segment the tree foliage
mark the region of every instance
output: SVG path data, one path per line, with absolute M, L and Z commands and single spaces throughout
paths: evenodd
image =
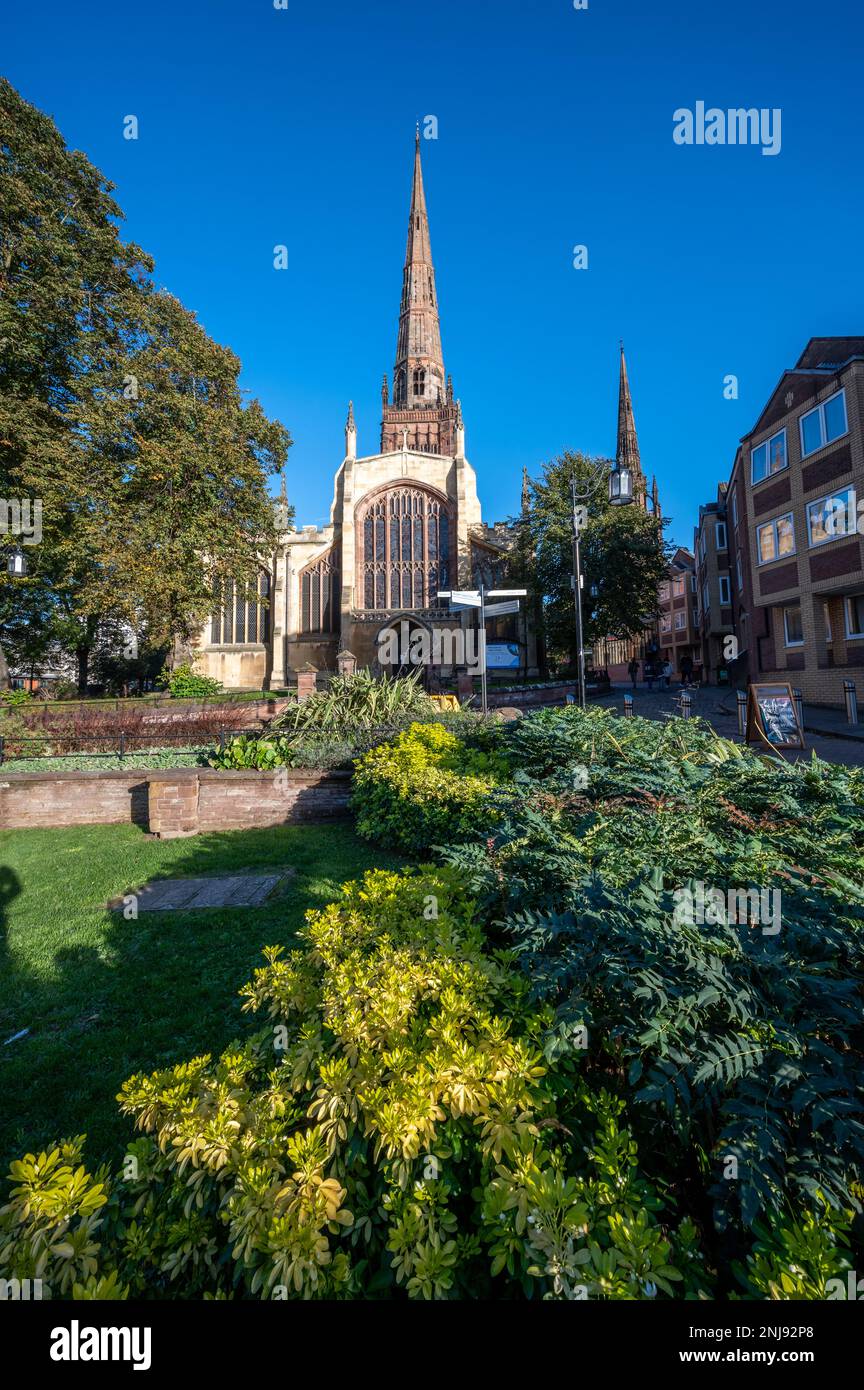
M 43 541 L 28 548 L 29 575 L 14 581 L 0 571 L 0 632 L 23 601 L 42 612 L 46 645 L 59 640 L 80 652 L 82 677 L 101 625 L 113 619 L 147 632 L 151 646 L 189 638 L 208 612 L 220 577 L 251 579 L 275 540 L 275 518 L 266 480 L 284 465 L 291 438 L 282 425 L 268 420 L 256 400 L 244 405 L 238 381 L 240 363 L 231 351 L 216 344 L 179 300 L 155 287 L 150 277 L 153 262 L 139 247 L 121 240 L 112 186 L 82 153 L 68 150 L 51 119 L 29 106 L 6 80 L 0 82 L 0 496 L 43 500 Z
M 656 615 L 658 586 L 665 576 L 668 557 L 659 520 L 635 505 L 621 507 L 610 504 L 607 487 L 608 467 L 605 461 L 569 451 L 543 466 L 541 477 L 530 484 L 531 502 L 528 526 L 534 558 L 529 572 L 534 590 L 542 601 L 547 644 L 550 652 L 575 654 L 576 637 L 572 580 L 573 568 L 571 479 L 576 478 L 578 488 L 594 487 L 592 499 L 586 504 L 587 518 L 580 537 L 583 576 L 583 634 L 587 644 L 606 636 L 633 637 Z

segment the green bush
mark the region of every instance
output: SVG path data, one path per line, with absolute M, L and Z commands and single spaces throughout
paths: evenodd
M 245 1043 L 236 1043 L 216 1062 L 207 1056 L 125 1083 L 119 1100 L 145 1137 L 131 1143 L 119 1174 L 85 1172 L 79 1140 L 13 1165 L 10 1201 L 0 1212 L 0 1270 L 20 1278 L 40 1276 L 53 1297 L 356 1297 L 469 1298 L 526 1296 L 621 1298 L 694 1295 L 708 1286 L 691 1221 L 674 1219 L 662 1196 L 639 1172 L 633 1139 L 620 1125 L 621 1104 L 602 1090 L 589 1094 L 568 1062 L 551 1076 L 536 1049 L 545 1018 L 527 1006 L 528 983 L 486 947 L 470 901 L 451 871 L 373 873 L 344 887 L 339 901 L 310 914 L 299 950 L 267 949 L 266 962 L 243 991 L 246 1009 L 267 1020 Z
M 211 697 L 221 693 L 223 688 L 218 680 L 195 672 L 191 664 L 181 664 L 168 671 L 163 671 L 156 681 L 157 686 L 168 691 L 173 698 L 200 698 Z
M 374 676 L 365 670 L 351 675 L 334 677 L 325 688 L 314 692 L 304 701 L 293 704 L 273 722 L 272 728 L 294 732 L 339 733 L 360 729 L 401 725 L 411 718 L 431 717 L 437 709 L 419 684 L 419 671 L 407 677 Z
M 864 1128 L 856 1116 L 864 1053 L 860 1008 L 864 977 L 864 783 L 860 770 L 758 757 L 687 721 L 619 721 L 599 712 L 547 711 L 505 731 L 503 738 L 514 780 L 493 795 L 497 821 L 492 843 L 454 845 L 446 854 L 478 898 L 484 919 L 501 925 L 515 948 L 538 1005 L 556 1009 L 544 1046 L 549 1059 L 566 1053 L 584 1028 L 591 1039 L 584 1075 L 596 1084 L 618 1071 L 628 1124 L 652 1160 L 651 1172 L 667 1173 L 694 1206 L 711 1203 L 717 1232 L 725 1242 L 826 1201 L 836 1215 L 861 1208 L 864 1194 Z M 766 922 L 753 907 L 764 892 L 772 914 Z
M 392 741 L 370 751 L 356 763 L 352 801 L 359 835 L 420 853 L 430 846 L 484 833 L 497 818 L 489 806 L 489 794 L 498 781 L 507 775 L 507 765 L 498 753 L 469 749 L 459 737 L 441 724 L 414 724 Z

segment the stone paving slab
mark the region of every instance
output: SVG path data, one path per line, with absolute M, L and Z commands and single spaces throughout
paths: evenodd
M 183 911 L 229 907 L 257 907 L 264 903 L 284 879 L 293 876 L 294 870 L 283 869 L 266 873 L 252 873 L 224 876 L 152 880 L 129 896 L 137 897 L 138 912 Z M 112 911 L 124 907 L 124 899 L 114 899 L 107 905 Z

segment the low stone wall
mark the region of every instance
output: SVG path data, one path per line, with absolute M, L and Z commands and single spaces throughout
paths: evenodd
M 349 771 L 310 771 L 289 769 L 267 772 L 183 768 L 121 772 L 84 771 L 0 774 L 0 829 L 63 827 L 94 824 L 134 823 L 160 838 L 172 838 L 204 832 L 335 820 L 347 817 L 351 778 Z

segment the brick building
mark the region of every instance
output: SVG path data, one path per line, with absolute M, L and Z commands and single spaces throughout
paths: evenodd
M 670 661 L 676 675 L 680 674 L 680 661 L 686 654 L 693 660 L 694 668 L 698 668 L 701 652 L 698 631 L 698 609 L 696 591 L 696 558 L 685 547 L 679 547 L 670 561 L 667 580 L 661 584 L 658 596 L 660 661 Z
M 793 369 L 785 371 L 752 431 L 741 440 L 727 491 L 733 617 L 740 655 L 732 670 L 735 682 L 789 680 L 812 703 L 843 706 L 843 679 L 864 669 L 864 528 L 859 502 L 864 490 L 864 338 L 812 338 Z
M 701 662 L 703 683 L 724 684 L 729 682 L 731 653 L 726 639 L 733 634 L 732 581 L 730 566 L 730 541 L 727 508 L 728 484 L 719 484 L 716 500 L 700 507 L 699 521 L 694 534 L 694 550 L 696 566 L 695 600 L 693 614 L 699 657 L 694 659 L 697 665 Z

